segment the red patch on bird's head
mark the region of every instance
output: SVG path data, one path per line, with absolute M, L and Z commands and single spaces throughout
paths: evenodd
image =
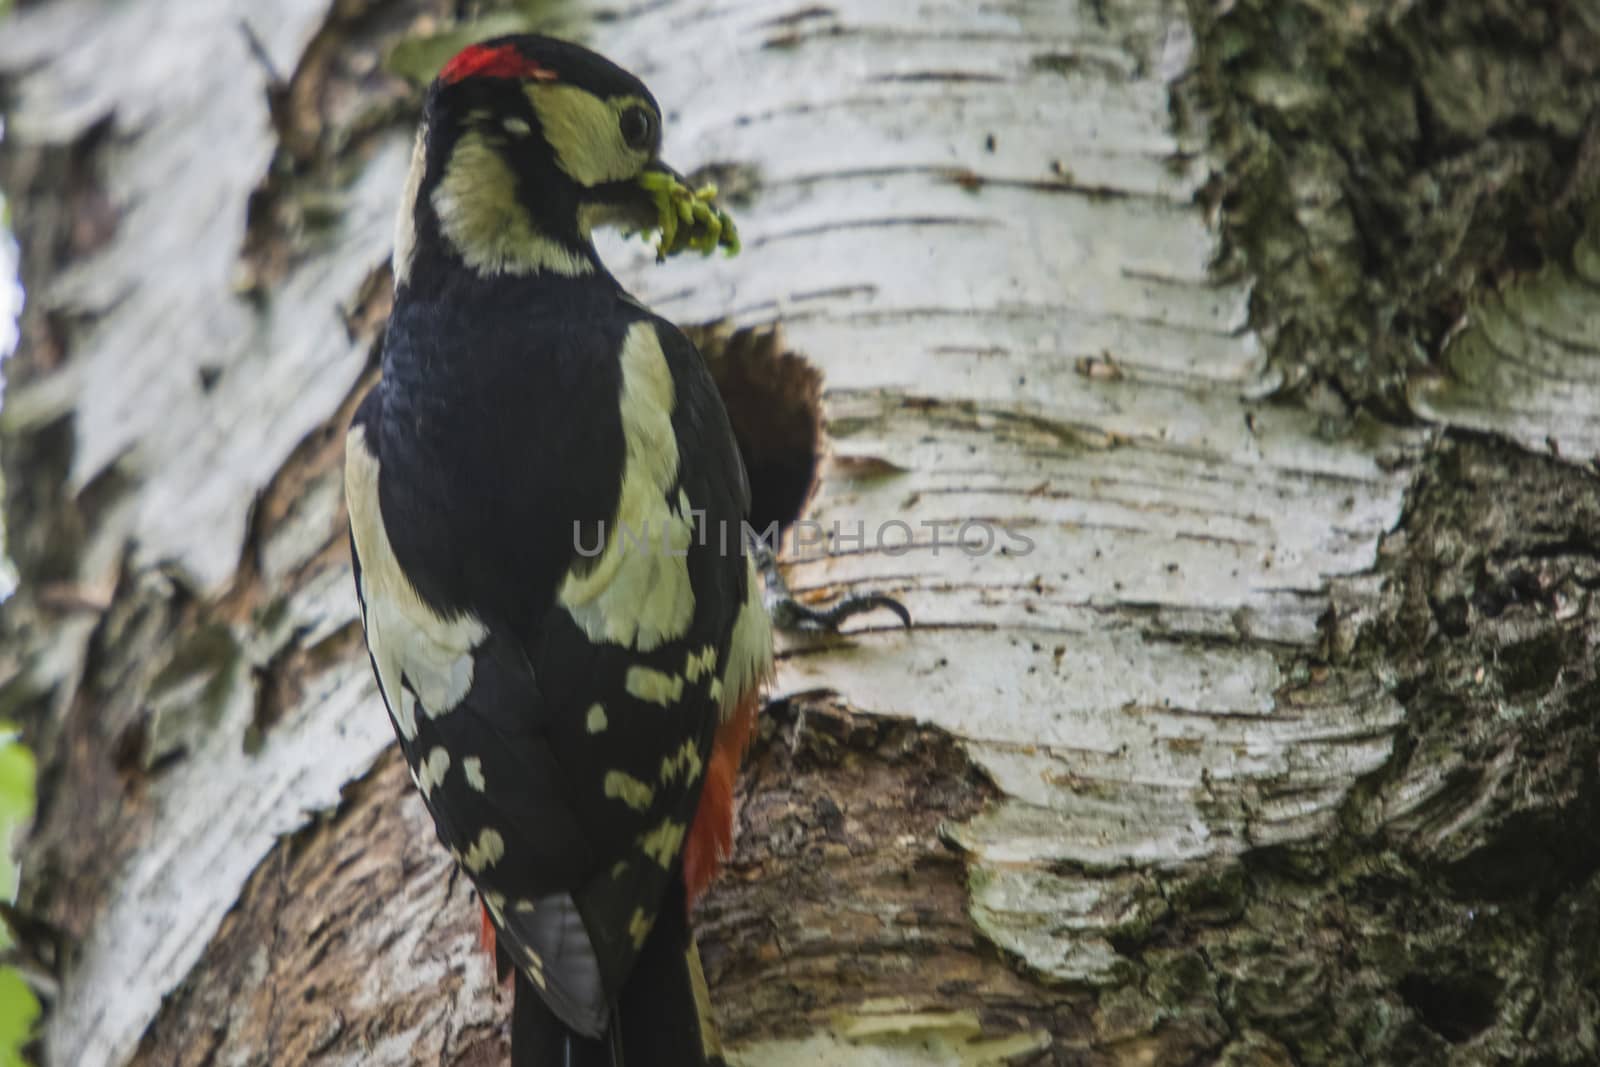
M 556 73 L 525 57 L 513 44 L 498 45 L 473 45 L 463 50 L 448 62 L 438 76 L 445 84 L 454 84 L 470 77 L 479 77 L 552 81 L 559 77 Z

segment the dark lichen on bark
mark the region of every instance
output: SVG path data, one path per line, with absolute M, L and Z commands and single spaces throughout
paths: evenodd
M 1570 251 L 1600 182 L 1600 17 L 1590 5 L 1554 0 L 1359 3 L 1354 0 L 1246 0 L 1223 4 L 1190 0 L 1199 42 L 1197 67 L 1183 103 L 1207 113 L 1216 156 L 1225 164 L 1207 194 L 1218 206 L 1229 259 L 1256 279 L 1252 314 L 1290 388 L 1326 383 L 1350 400 L 1399 414 L 1408 377 L 1427 367 L 1475 294 Z
M 1600 815 L 1600 678 L 1593 649 L 1600 637 L 1600 487 L 1592 476 L 1550 458 L 1532 456 L 1491 440 L 1465 438 L 1447 442 L 1416 492 L 1395 563 L 1403 571 L 1392 590 L 1395 611 L 1373 636 L 1393 665 L 1410 714 L 1405 746 L 1387 781 L 1373 783 L 1372 809 L 1383 812 L 1414 863 L 1425 863 L 1426 888 L 1471 913 L 1456 935 L 1439 938 L 1440 967 L 1422 967 L 1410 984 L 1425 1006 L 1429 982 L 1475 990 L 1467 1000 L 1489 1001 L 1484 992 L 1503 984 L 1499 1017 L 1484 1021 L 1486 1040 L 1517 1048 L 1520 1027 L 1544 1035 L 1549 1055 L 1587 1063 L 1600 1053 L 1593 1028 L 1600 1015 L 1594 927 L 1574 919 L 1600 902 L 1600 846 L 1590 829 Z M 1590 952 L 1573 971 L 1551 965 L 1562 953 L 1586 944 Z M 1431 774 L 1438 780 L 1421 796 L 1410 788 Z M 1574 996 L 1568 982 L 1591 992 Z
M 1385 589 L 1376 617 L 1325 617 L 1324 669 L 1371 673 L 1406 709 L 1391 757 L 1350 794 L 1333 837 L 1246 852 L 1229 874 L 1203 871 L 1169 879 L 1173 915 L 1140 951 L 1185 946 L 1199 952 L 1228 1033 L 1228 1062 L 1377 1063 L 1592 1063 L 1599 1057 L 1600 849 L 1589 829 L 1600 815 L 1600 684 L 1594 657 L 1600 638 L 1600 484 L 1589 470 L 1482 436 L 1445 430 L 1410 490 L 1403 522 L 1385 541 L 1375 570 Z M 1251 312 L 1295 403 L 1331 389 L 1339 409 L 1410 422 L 1405 387 L 1418 374 L 1432 374 L 1440 347 L 1470 305 L 1521 273 L 1568 257 L 1598 194 L 1600 18 L 1590 6 L 1553 2 L 1355 4 L 1340 0 L 1196 2 L 1197 70 L 1175 96 L 1176 114 L 1205 113 L 1221 170 L 1208 189 L 1226 241 L 1221 268 L 1254 278 Z
M 1268 1049 L 1302 1063 L 1468 1063 L 1587 1064 L 1600 1056 L 1595 1027 L 1600 1015 L 1600 847 L 1591 829 L 1600 815 L 1600 675 L 1592 652 L 1600 636 L 1600 492 L 1590 474 L 1487 438 L 1446 439 L 1432 454 L 1377 567 L 1386 585 L 1381 616 L 1358 626 L 1333 668 L 1383 672 L 1408 712 L 1389 761 L 1350 794 L 1338 834 L 1298 844 L 1248 851 L 1237 865 L 1176 875 L 1165 880 L 1172 911 L 1135 954 L 1142 965 L 1193 953 L 1203 964 L 1187 983 L 1144 983 L 1160 1007 L 1195 1019 L 1195 992 L 1208 994 L 1225 1025 L 1232 1062 L 1272 1062 Z

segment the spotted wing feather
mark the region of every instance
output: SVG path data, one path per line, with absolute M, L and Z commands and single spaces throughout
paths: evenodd
M 476 376 L 470 365 L 449 384 L 455 395 L 437 396 L 418 351 L 450 331 L 392 326 L 384 376 L 351 425 L 350 453 L 371 461 L 369 501 L 350 488 L 352 528 L 369 650 L 403 749 L 443 841 L 479 887 L 508 954 L 558 1016 L 579 1033 L 597 1036 L 681 865 L 681 852 L 722 708 L 720 692 L 741 614 L 754 599 L 737 529 L 749 501 L 744 472 L 714 386 L 692 346 L 670 326 L 634 312 L 626 324 L 649 332 L 670 375 L 670 425 L 679 460 L 671 485 L 659 486 L 669 506 L 690 505 L 711 533 L 667 565 L 686 569 L 694 605 L 681 629 L 656 642 L 595 640 L 594 627 L 628 631 L 638 620 L 575 611 L 557 596 L 566 579 L 592 565 L 575 551 L 573 518 L 616 513 L 630 454 L 616 445 L 626 433 L 627 377 L 606 365 L 623 347 L 615 334 L 586 337 L 563 325 L 563 358 L 591 361 L 593 372 L 565 365 Z M 507 391 L 528 399 L 519 419 L 474 418 L 476 413 L 503 410 Z M 610 613 L 651 610 L 650 604 L 600 598 Z M 577 473 L 550 458 L 565 457 L 597 468 Z M 550 380 L 571 382 L 566 396 L 551 396 Z M 527 502 L 550 501 L 548 515 Z

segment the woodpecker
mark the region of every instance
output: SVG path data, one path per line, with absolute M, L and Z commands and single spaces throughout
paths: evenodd
M 771 626 L 759 571 L 740 534 L 751 491 L 726 411 L 700 353 L 679 329 L 632 298 L 600 262 L 590 235 L 600 225 L 661 231 L 660 253 L 738 245 L 729 219 L 660 160 L 661 108 L 639 79 L 585 48 L 549 38 L 517 35 L 479 43 L 454 56 L 428 90 L 397 226 L 394 305 L 384 341 L 381 378 L 357 410 L 347 435 L 345 481 L 356 586 L 370 659 L 401 749 L 442 842 L 476 887 L 497 958 L 515 972 L 512 1036 L 514 1067 L 674 1067 L 722 1062 L 687 912 L 732 847 L 732 787 L 772 662 Z M 840 610 L 800 620 L 835 625 Z

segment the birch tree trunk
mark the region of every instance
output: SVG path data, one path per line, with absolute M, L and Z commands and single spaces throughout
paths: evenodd
M 29 302 L 1 425 L 9 541 L 23 584 L 0 614 L 0 713 L 21 723 L 44 768 L 20 911 L 50 1013 L 40 1057 L 49 1065 L 503 1063 L 509 1005 L 474 946 L 474 908 L 413 796 L 369 676 L 350 590 L 339 479 L 343 423 L 373 377 L 389 285 L 385 262 L 419 91 L 393 71 L 423 69 L 453 48 L 451 18 L 578 34 L 641 75 L 668 109 L 668 156 L 719 178 L 746 239 L 741 257 L 655 266 L 640 244 L 606 246 L 627 285 L 672 319 L 707 330 L 709 356 L 752 366 L 773 395 L 729 402 L 808 468 L 807 376 L 765 356 L 789 350 L 820 372 L 826 430 L 805 530 L 843 535 L 790 546 L 787 577 L 805 595 L 888 591 L 914 613 L 910 632 L 864 616 L 841 638 L 789 640 L 742 791 L 738 852 L 697 922 L 724 1034 L 741 1064 L 1593 1063 L 1600 1055 L 1600 488 L 1600 15 L 1564 2 L 941 0 L 533 5 L 466 12 L 443 0 L 31 0 L 0 28 L 1 178 L 15 205 Z

